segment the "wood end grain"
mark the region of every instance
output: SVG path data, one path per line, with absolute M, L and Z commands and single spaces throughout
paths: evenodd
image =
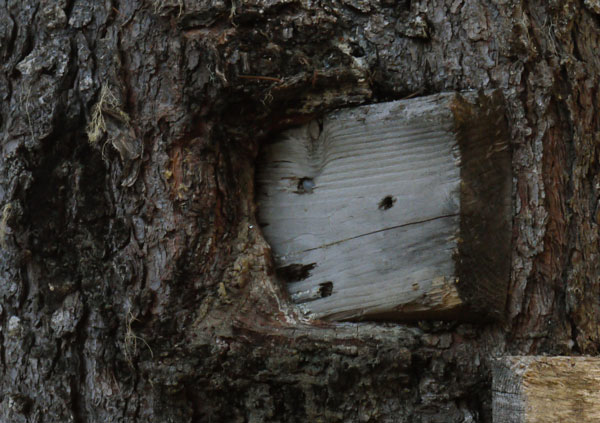
M 504 108 L 504 100 L 497 90 L 489 95 L 481 94 L 469 98 L 458 94 L 451 103 L 456 125 L 456 136 L 461 154 L 460 235 L 458 253 L 455 257 L 459 281 L 458 288 L 461 296 L 472 311 L 481 312 L 500 320 L 504 315 L 508 286 L 510 278 L 512 227 L 512 159 L 509 131 Z

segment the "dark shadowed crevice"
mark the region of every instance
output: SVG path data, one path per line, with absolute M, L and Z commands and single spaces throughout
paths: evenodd
M 78 362 L 78 379 L 74 379 L 73 384 L 75 388 L 72 393 L 73 411 L 75 418 L 75 423 L 88 423 L 86 405 L 86 396 L 88 393 L 88 389 L 86 382 L 88 378 L 86 365 L 85 350 L 87 336 L 86 332 L 87 328 L 87 311 L 84 310 L 84 313 L 75 330 L 75 343 L 76 355 Z
M 0 331 L 0 364 L 2 367 L 2 376 L 6 375 L 7 368 L 6 361 L 6 356 L 5 341 L 4 336 Z

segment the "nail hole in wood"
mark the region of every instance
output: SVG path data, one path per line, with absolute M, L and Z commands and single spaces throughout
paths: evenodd
M 298 182 L 297 189 L 296 193 L 303 194 L 312 193 L 315 186 L 315 183 L 313 179 L 308 177 L 302 177 Z
M 291 264 L 277 269 L 276 272 L 279 279 L 287 283 L 296 282 L 307 279 L 310 275 L 310 272 L 316 267 L 316 263 L 311 263 L 306 265 L 300 264 Z
M 396 199 L 389 195 L 383 198 L 380 202 L 378 206 L 379 210 L 387 210 L 393 207 L 393 206 L 396 201 Z
M 332 293 L 333 287 L 333 283 L 330 281 L 325 281 L 327 282 L 320 283 L 319 293 L 321 297 L 322 298 L 330 296 Z

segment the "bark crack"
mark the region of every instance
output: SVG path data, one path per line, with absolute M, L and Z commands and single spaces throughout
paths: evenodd
M 71 396 L 73 417 L 76 423 L 83 423 L 87 422 L 85 402 L 85 392 L 87 388 L 86 382 L 87 368 L 85 360 L 85 345 L 87 337 L 86 329 L 87 315 L 87 310 L 84 310 L 84 314 L 75 328 L 75 342 L 74 346 L 78 360 L 77 371 L 77 378 L 73 377 L 71 384 L 72 388 Z
M 0 357 L 2 369 L 2 376 L 6 375 L 7 366 L 6 363 L 6 351 L 4 343 L 4 337 L 1 332 L 0 335 Z

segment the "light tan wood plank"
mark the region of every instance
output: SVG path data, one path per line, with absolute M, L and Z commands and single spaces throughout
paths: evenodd
M 591 357 L 510 356 L 496 360 L 493 371 L 493 423 L 543 423 L 566 422 L 600 422 L 600 359 Z

